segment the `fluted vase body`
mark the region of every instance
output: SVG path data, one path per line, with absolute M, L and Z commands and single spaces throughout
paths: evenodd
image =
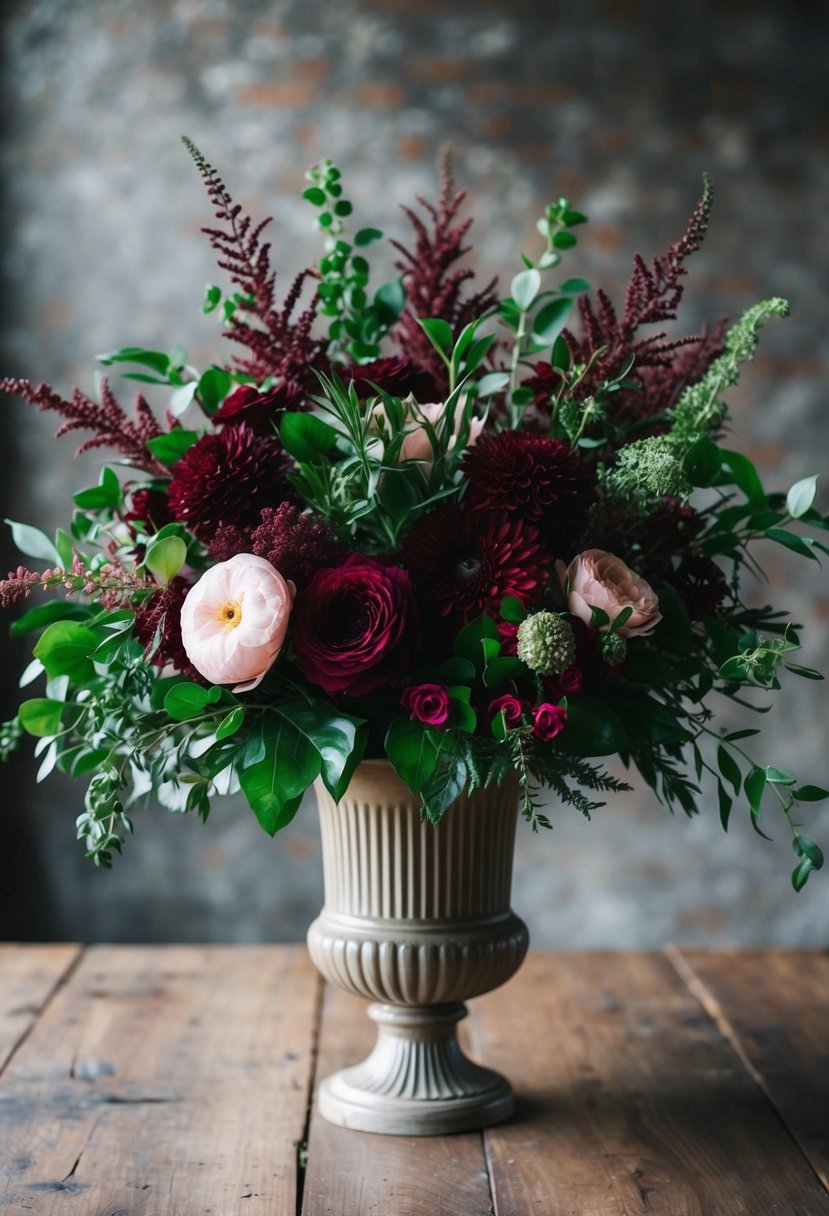
M 499 986 L 517 971 L 529 945 L 526 927 L 510 909 L 511 877 L 518 798 L 514 783 L 457 799 L 436 827 L 421 819 L 419 797 L 412 795 L 386 761 L 365 761 L 357 770 L 345 796 L 338 805 L 318 782 L 325 889 L 325 906 L 307 934 L 312 960 L 330 982 L 373 1001 L 368 1012 L 378 1025 L 378 1043 L 368 1059 L 325 1080 L 320 1088 L 320 1113 L 333 1121 L 352 1128 L 396 1134 L 439 1134 L 489 1125 L 511 1115 L 514 1095 L 505 1079 L 467 1059 L 456 1040 L 456 1024 L 467 1013 L 463 1001 Z

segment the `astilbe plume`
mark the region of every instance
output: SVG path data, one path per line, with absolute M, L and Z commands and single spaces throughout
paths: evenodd
M 136 397 L 133 418 L 129 418 L 115 397 L 105 376 L 100 385 L 100 403 L 95 402 L 76 387 L 69 398 L 64 398 L 44 382 L 35 386 L 29 379 L 7 378 L 0 380 L 0 392 L 17 396 L 44 412 L 54 412 L 64 419 L 56 433 L 58 438 L 72 431 L 85 430 L 93 432 L 92 437 L 85 440 L 77 450 L 76 455 L 92 449 L 108 447 L 120 454 L 133 466 L 157 474 L 166 472 L 147 446 L 148 441 L 162 434 L 162 430 L 147 401 L 140 392 Z
M 451 160 L 448 154 L 442 158 L 438 201 L 436 205 L 417 195 L 417 202 L 426 213 L 426 220 L 409 207 L 402 208 L 414 231 L 414 245 L 411 250 L 398 240 L 390 241 L 402 257 L 395 265 L 402 272 L 407 298 L 407 306 L 396 327 L 395 336 L 406 359 L 433 377 L 443 392 L 447 386 L 446 369 L 416 318 L 441 318 L 449 324 L 456 336 L 464 326 L 496 304 L 494 279 L 483 289 L 464 298 L 464 285 L 474 278 L 474 270 L 456 265 L 471 249 L 464 241 L 473 222 L 471 218 L 459 220 L 458 216 L 466 197 L 466 191 L 454 191 Z
M 346 548 L 339 540 L 332 525 L 320 516 L 302 510 L 293 504 L 286 502 L 275 508 L 263 508 L 256 527 L 248 528 L 225 524 L 219 527 L 209 547 L 210 556 L 215 561 L 226 561 L 240 553 L 247 552 L 266 559 L 287 579 L 293 581 L 300 589 L 308 584 L 317 570 L 338 565 L 346 555 Z
M 705 174 L 703 193 L 690 217 L 684 235 L 648 265 L 642 255 L 635 256 L 621 319 L 607 294 L 599 289 L 594 300 L 588 295 L 581 296 L 578 303 L 581 326 L 580 337 L 567 330 L 563 333 L 574 362 L 589 364 L 591 369 L 580 385 L 584 393 L 593 392 L 599 385 L 620 375 L 632 358 L 634 365 L 629 377 L 640 381 L 641 391 L 627 390 L 614 394 L 613 409 L 616 420 L 635 420 L 651 417 L 674 405 L 683 389 L 701 376 L 723 349 L 725 321 L 698 335 L 671 338 L 662 330 L 639 336 L 641 328 L 675 320 L 683 294 L 686 258 L 700 249 L 707 227 L 714 195 L 709 177 Z
M 202 677 L 189 661 L 182 641 L 180 620 L 182 604 L 191 586 L 184 578 L 177 576 L 165 587 L 158 589 L 135 613 L 135 636 L 144 647 L 150 662 L 162 668 L 168 665 L 189 678 L 202 682 Z
M 324 345 L 311 334 L 318 307 L 317 295 L 295 316 L 307 279 L 315 277 L 315 271 L 307 270 L 296 276 L 281 307 L 276 302 L 276 273 L 270 268 L 270 242 L 262 242 L 262 233 L 271 221 L 269 217 L 256 224 L 231 197 L 223 181 L 192 142 L 184 137 L 184 143 L 191 155 L 203 180 L 216 217 L 224 226 L 202 228 L 217 254 L 219 267 L 226 271 L 247 301 L 233 316 L 225 336 L 245 347 L 248 353 L 233 360 L 237 367 L 260 383 L 270 375 L 292 387 L 298 399 L 306 390 L 316 388 L 312 366 L 325 367 Z

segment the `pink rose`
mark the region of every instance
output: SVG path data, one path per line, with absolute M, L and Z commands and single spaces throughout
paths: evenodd
M 602 609 L 612 623 L 622 610 L 628 607 L 632 608 L 632 614 L 618 632 L 622 637 L 631 638 L 649 635 L 662 618 L 657 597 L 648 583 L 628 567 L 620 558 L 599 549 L 590 549 L 574 558 L 563 577 L 563 585 L 568 598 L 568 608 L 571 613 L 586 623 L 590 623 L 593 606 Z
M 520 726 L 525 711 L 528 707 L 526 702 L 522 701 L 509 693 L 495 699 L 489 704 L 488 711 L 490 718 L 495 718 L 499 712 L 503 713 L 504 724 L 507 729 L 512 729 Z
M 567 719 L 567 711 L 561 706 L 548 703 L 543 703 L 534 709 L 532 733 L 535 737 L 544 742 L 548 742 L 555 738 L 565 726 Z
M 446 411 L 446 404 L 441 403 L 423 405 L 415 404 L 411 407 L 411 417 L 416 426 L 406 435 L 401 448 L 400 460 L 418 460 L 431 463 L 434 454 L 429 436 L 424 421 L 437 431 Z M 449 439 L 448 450 L 453 450 L 459 436 L 464 410 L 461 402 L 456 402 L 453 421 L 453 433 Z M 484 420 L 472 417 L 470 421 L 467 448 L 473 447 L 484 426 Z
M 318 570 L 298 599 L 292 631 L 298 663 L 307 678 L 329 693 L 345 692 L 351 695 L 364 695 L 405 674 L 419 639 L 419 620 L 409 573 L 400 568 L 361 554 L 351 554 L 340 566 Z
M 447 687 L 437 684 L 423 684 L 405 689 L 401 697 L 401 705 L 410 712 L 410 718 L 429 726 L 440 728 L 448 725 L 451 709 L 451 704 Z
M 213 684 L 234 684 L 233 692 L 247 691 L 257 686 L 275 661 L 284 643 L 295 589 L 266 559 L 244 552 L 209 569 L 189 591 L 181 609 L 181 639 L 188 658 L 197 671 Z

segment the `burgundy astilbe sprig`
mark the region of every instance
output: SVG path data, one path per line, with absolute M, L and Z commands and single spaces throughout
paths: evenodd
M 324 344 L 311 335 L 318 305 L 317 294 L 295 317 L 307 279 L 316 277 L 315 271 L 307 270 L 297 275 L 281 307 L 276 304 L 276 274 L 270 266 L 270 242 L 262 242 L 263 231 L 271 221 L 271 216 L 256 224 L 231 197 L 223 181 L 195 145 L 184 136 L 183 142 L 193 159 L 204 182 L 217 219 L 224 227 L 203 227 L 218 256 L 218 265 L 227 272 L 248 303 L 237 308 L 224 335 L 246 348 L 249 353 L 234 360 L 237 367 L 260 383 L 268 376 L 274 376 L 303 390 L 317 388 L 312 366 L 325 367 Z
M 234 524 L 221 524 L 209 546 L 210 557 L 217 562 L 226 561 L 240 553 L 250 553 L 268 560 L 284 578 L 293 581 L 300 590 L 309 583 L 318 569 L 335 566 L 343 560 L 347 551 L 329 522 L 315 513 L 305 511 L 291 503 L 285 502 L 274 508 L 263 508 L 256 526 L 241 527 Z
M 58 438 L 72 431 L 85 430 L 93 432 L 92 437 L 84 441 L 77 450 L 76 456 L 90 449 L 109 447 L 123 456 L 133 466 L 155 474 L 167 472 L 164 466 L 158 462 L 147 446 L 148 441 L 161 435 L 163 431 L 144 396 L 139 393 L 135 401 L 133 419 L 128 416 L 118 402 L 104 376 L 100 388 L 100 403 L 95 402 L 77 388 L 73 389 L 71 398 L 64 398 L 46 383 L 35 385 L 28 379 L 6 378 L 0 380 L 0 392 L 17 396 L 45 412 L 53 412 L 65 419 L 55 434 Z
M 446 386 L 446 369 L 416 318 L 440 318 L 449 323 L 456 337 L 465 325 L 495 305 L 495 278 L 481 290 L 464 298 L 464 285 L 475 277 L 472 268 L 455 265 L 471 250 L 465 241 L 473 220 L 469 218 L 458 220 L 467 192 L 454 190 L 450 155 L 446 154 L 441 161 L 439 198 L 436 205 L 417 195 L 417 202 L 426 213 L 426 219 L 405 205 L 403 210 L 414 230 L 414 247 L 410 249 L 396 239 L 391 242 L 402 257 L 395 265 L 402 273 L 406 290 L 407 306 L 395 329 L 395 335 L 404 357 L 417 367 L 433 376 L 443 390 Z
M 574 361 L 591 366 L 580 387 L 584 393 L 593 393 L 600 384 L 618 377 L 633 359 L 631 379 L 638 379 L 642 391 L 626 390 L 613 395 L 613 420 L 634 420 L 651 417 L 675 402 L 684 387 L 700 377 L 723 350 L 724 322 L 704 334 L 672 338 L 663 329 L 640 335 L 642 328 L 675 320 L 683 294 L 686 259 L 700 248 L 707 229 L 713 198 L 712 182 L 706 173 L 702 195 L 690 217 L 684 235 L 648 265 L 643 256 L 636 254 L 621 319 L 608 295 L 600 289 L 593 298 L 584 294 L 578 301 L 581 329 L 578 337 L 568 330 L 563 333 Z

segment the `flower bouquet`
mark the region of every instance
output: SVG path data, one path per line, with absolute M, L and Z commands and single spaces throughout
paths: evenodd
M 41 778 L 54 768 L 90 781 L 77 833 L 94 863 L 108 866 L 133 828 L 134 809 L 145 799 L 207 818 L 213 796 L 241 791 L 269 836 L 291 821 L 307 788 L 318 779 L 337 803 L 362 760 L 386 758 L 435 826 L 458 799 L 517 775 L 522 813 L 534 828 L 548 826 L 539 787 L 589 816 L 604 793 L 630 788 L 604 769 L 604 757 L 617 756 L 668 804 L 695 813 L 704 771 L 715 777 L 724 828 L 735 798 L 743 795 L 758 833 L 767 805 L 781 811 L 793 833 L 796 890 L 824 858 L 799 821 L 828 792 L 750 754 L 752 729 L 729 730 L 714 717 L 714 693 L 743 705 L 778 688 L 781 674 L 820 678 L 794 662 L 798 632 L 776 608 L 746 604 L 742 589 L 757 540 L 771 540 L 811 561 L 826 547 L 799 528 L 826 529 L 828 520 L 814 508 L 815 476 L 768 494 L 750 460 L 727 444 L 728 414 L 723 395 L 752 355 L 762 323 L 787 312 L 785 301 L 770 299 L 693 337 L 668 336 L 660 327 L 676 318 L 687 262 L 705 235 L 712 198 L 709 181 L 681 239 L 650 263 L 637 256 L 623 306 L 559 269 L 587 218 L 561 197 L 538 221 L 539 241 L 503 294 L 463 264 L 469 225 L 445 167 L 438 201 L 404 208 L 412 243 L 393 240 L 399 275 L 374 289 L 366 253 L 382 232 L 355 226 L 340 172 L 328 161 L 310 170 L 304 197 L 324 238 L 321 258 L 278 299 L 268 243 L 197 149 L 187 141 L 217 218 L 206 231 L 230 285 L 208 287 L 202 309 L 217 314 L 237 353 L 205 369 L 192 368 L 184 352 L 125 347 L 100 359 L 142 386 L 130 416 L 103 376 L 98 399 L 15 378 L 0 388 L 63 418 L 59 433 L 89 431 L 82 448 L 112 451 L 98 483 L 75 494 L 73 520 L 52 539 L 34 527 L 12 522 L 16 545 L 38 565 L 18 568 L 0 586 L 4 606 L 52 592 L 13 622 L 12 633 L 39 635 L 20 685 L 45 684 L 0 731 L 4 755 L 26 734 L 36 736 Z M 167 414 L 161 423 L 144 394 L 155 393 Z

